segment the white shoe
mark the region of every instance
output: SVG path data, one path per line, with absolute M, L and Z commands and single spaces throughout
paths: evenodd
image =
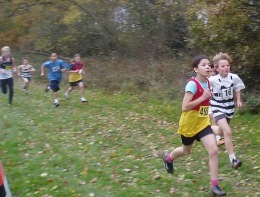
M 69 100 L 69 93 L 68 92 L 64 92 L 66 93 L 64 94 L 67 100 L 68 98 Z
M 59 102 L 58 99 L 56 99 L 54 100 L 54 104 L 57 108 L 59 106 Z
M 45 91 L 46 93 L 51 89 L 49 85 L 47 85 L 47 88 L 46 86 Z
M 89 102 L 83 97 L 81 97 L 81 102 Z

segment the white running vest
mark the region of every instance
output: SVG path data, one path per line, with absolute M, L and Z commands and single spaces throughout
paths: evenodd
M 218 74 L 209 78 L 211 89 L 213 96 L 213 97 L 210 102 L 210 106 L 214 117 L 224 114 L 225 114 L 227 118 L 232 118 L 234 114 L 235 109 L 234 98 L 234 92 L 239 91 L 246 88 L 242 80 L 235 74 L 229 73 L 227 77 L 223 78 Z

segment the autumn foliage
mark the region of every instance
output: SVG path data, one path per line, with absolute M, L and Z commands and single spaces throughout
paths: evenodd
M 134 1 L 126 0 L 68 0 L 64 1 L 50 0 L 13 0 L 1 2 L 0 35 L 0 45 L 10 45 L 13 49 L 22 51 L 33 50 L 47 52 L 55 51 L 66 56 L 72 56 L 75 52 L 80 53 L 84 56 L 117 56 L 144 60 L 151 61 L 176 57 L 192 57 L 198 53 L 204 53 L 208 56 L 212 56 L 220 51 L 229 53 L 233 58 L 232 70 L 240 74 L 249 88 L 259 90 L 260 58 L 258 54 L 260 50 L 260 32 L 259 28 L 260 8 L 260 1 L 228 0 L 213 0 L 209 1 L 193 0 L 176 1 L 168 0 L 147 1 L 139 0 Z

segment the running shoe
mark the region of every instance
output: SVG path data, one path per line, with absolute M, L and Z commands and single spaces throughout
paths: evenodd
M 173 163 L 169 162 L 168 162 L 166 158 L 167 154 L 165 154 L 164 156 L 163 154 L 163 159 L 165 168 L 168 173 L 173 174 L 174 170 Z
M 219 196 L 226 196 L 226 192 L 221 189 L 217 184 L 216 186 L 211 189 L 210 193 L 210 197 Z
M 47 92 L 51 89 L 49 85 L 47 85 L 45 89 L 45 92 Z
M 83 96 L 81 99 L 81 102 L 88 102 Z
M 224 138 L 220 138 L 222 139 L 217 140 L 217 146 L 220 146 L 225 144 L 225 142 Z
M 232 168 L 237 169 L 242 165 L 242 161 L 241 161 L 237 159 L 233 159 L 232 164 Z
M 60 105 L 58 100 L 55 100 L 54 103 L 55 106 L 58 107 Z

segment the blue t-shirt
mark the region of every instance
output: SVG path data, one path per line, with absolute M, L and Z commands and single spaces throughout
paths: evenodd
M 43 67 L 49 68 L 48 69 L 48 76 L 50 81 L 56 80 L 56 81 L 60 82 L 62 78 L 62 74 L 61 69 L 67 68 L 69 66 L 62 60 L 57 59 L 55 62 L 51 61 L 46 61 L 48 62 L 43 63 Z
M 189 81 L 186 86 L 185 88 L 185 92 L 190 92 L 194 95 L 197 91 L 197 87 L 195 82 L 193 81 Z M 198 81 L 202 88 L 204 89 L 208 88 L 208 82 L 202 83 Z

